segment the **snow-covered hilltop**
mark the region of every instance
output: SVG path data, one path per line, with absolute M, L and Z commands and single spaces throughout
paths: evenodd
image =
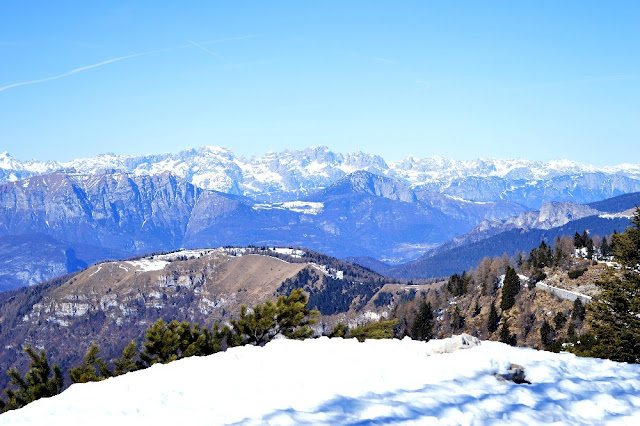
M 367 424 L 371 423 L 436 424 L 635 424 L 640 416 L 640 366 L 513 347 L 501 343 L 484 341 L 478 346 L 458 350 L 460 337 L 424 343 L 410 340 L 368 340 L 360 344 L 356 340 L 330 339 L 326 337 L 307 341 L 275 340 L 264 347 L 244 346 L 206 357 L 192 357 L 98 382 L 74 385 L 59 395 L 34 402 L 21 409 L 5 413 L 0 418 L 2 425 L 45 424 L 84 425 L 89 424 L 181 424 L 187 419 L 190 424 Z M 524 367 L 525 383 L 518 384 L 508 378 L 519 367 Z
M 0 154 L 0 183 L 11 181 L 63 169 L 84 173 L 94 173 L 106 170 L 116 170 L 139 175 L 152 175 L 167 171 L 199 187 L 239 195 L 246 195 L 264 201 L 290 201 L 328 186 L 354 171 L 363 170 L 397 179 L 415 189 L 426 189 L 471 200 L 484 201 L 500 199 L 501 194 L 527 186 L 531 191 L 542 181 L 558 180 L 557 185 L 591 185 L 595 190 L 613 186 L 617 193 L 606 194 L 610 196 L 639 189 L 634 184 L 640 181 L 640 164 L 624 164 L 600 168 L 564 160 L 537 162 L 521 159 L 512 160 L 486 159 L 460 161 L 438 157 L 417 158 L 410 156 L 401 161 L 387 162 L 380 156 L 358 152 L 346 154 L 334 153 L 326 147 L 312 147 L 302 150 L 270 152 L 261 157 L 243 158 L 226 148 L 205 146 L 200 148 L 165 154 L 140 156 L 123 156 L 108 154 L 63 163 L 30 161 L 20 162 L 5 152 Z M 588 183 L 578 181 L 589 174 Z M 569 182 L 559 178 L 569 176 Z

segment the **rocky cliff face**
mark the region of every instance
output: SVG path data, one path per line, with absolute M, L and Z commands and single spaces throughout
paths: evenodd
M 155 176 L 131 176 L 120 173 L 106 173 L 98 175 L 84 175 L 56 173 L 10 183 L 0 187 L 0 234 L 13 235 L 40 233 L 68 242 L 87 244 L 130 252 L 141 252 L 167 249 L 180 244 L 192 210 L 202 191 L 190 184 L 179 180 L 167 173 Z

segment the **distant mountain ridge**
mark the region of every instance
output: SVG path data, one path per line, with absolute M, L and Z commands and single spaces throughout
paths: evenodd
M 393 267 L 383 264 L 379 264 L 370 259 L 352 259 L 356 262 L 386 275 L 401 278 L 429 278 L 445 276 L 474 267 L 484 257 L 499 256 L 505 253 L 512 256 L 516 251 L 527 252 L 537 246 L 544 239 L 551 245 L 556 236 L 571 235 L 585 231 L 593 235 L 605 236 L 615 231 L 622 232 L 630 223 L 635 206 L 640 205 L 640 191 L 586 205 L 579 205 L 570 202 L 545 204 L 539 211 L 529 211 L 505 220 L 484 221 L 467 233 L 428 251 L 420 258 L 404 264 Z
M 507 200 L 536 209 L 548 201 L 572 201 L 582 204 L 640 190 L 640 164 L 622 164 L 615 166 L 597 167 L 564 160 L 537 162 L 520 159 L 511 160 L 487 159 L 460 161 L 437 157 L 417 158 L 410 156 L 401 161 L 387 162 L 380 156 L 359 152 L 346 154 L 334 153 L 326 147 L 313 147 L 302 150 L 270 152 L 261 157 L 243 158 L 226 148 L 206 146 L 174 153 L 139 156 L 122 156 L 107 154 L 62 163 L 33 161 L 20 162 L 5 152 L 0 154 L 0 184 L 60 170 L 91 174 L 109 169 L 139 175 L 154 175 L 166 171 L 201 188 L 250 197 L 258 201 L 282 202 L 295 200 L 312 194 L 333 184 L 348 174 L 361 170 L 396 179 L 417 191 L 423 190 L 479 202 Z
M 489 203 L 471 203 L 474 208 L 467 208 L 467 202 L 436 194 L 431 198 L 425 193 L 418 195 L 399 180 L 362 171 L 352 172 L 318 193 L 295 201 L 270 203 L 257 202 L 249 198 L 200 188 L 168 172 L 155 175 L 139 175 L 108 171 L 92 174 L 57 172 L 0 185 L 0 259 L 0 290 L 36 283 L 105 259 L 115 259 L 157 251 L 232 245 L 280 245 L 303 246 L 338 257 L 369 256 L 393 263 L 416 259 L 427 249 L 459 235 L 486 218 L 505 218 L 527 210 L 522 206 L 510 202 Z M 19 241 L 22 251 L 14 248 Z

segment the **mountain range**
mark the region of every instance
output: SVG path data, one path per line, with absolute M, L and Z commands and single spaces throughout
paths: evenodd
M 315 194 L 296 201 L 271 203 L 259 203 L 249 198 L 202 189 L 167 172 L 156 175 L 133 175 L 110 171 L 93 174 L 62 172 L 36 176 L 0 186 L 0 253 L 4 261 L 0 266 L 0 286 L 5 289 L 36 283 L 64 273 L 75 271 L 100 260 L 121 258 L 157 251 L 230 245 L 290 245 L 310 248 L 338 257 L 354 255 L 375 257 L 393 263 L 414 259 L 427 249 L 447 241 L 486 219 L 506 218 L 524 211 L 524 207 L 511 202 L 471 203 L 436 194 L 417 193 L 397 180 L 363 171 L 354 172 Z
M 0 227 L 0 291 L 34 283 L 79 270 L 104 259 L 118 259 L 158 251 L 231 245 L 279 245 L 305 247 L 341 258 L 349 258 L 383 273 L 401 263 L 430 257 L 504 233 L 556 228 L 579 218 L 597 216 L 606 212 L 606 204 L 586 206 L 580 204 L 600 201 L 615 195 L 640 191 L 640 164 L 597 168 L 567 161 L 535 162 L 524 160 L 492 160 L 456 161 L 435 157 L 386 163 L 381 157 L 364 153 L 336 154 L 324 147 L 274 153 L 248 159 L 235 156 L 228 148 L 205 147 L 171 154 L 130 157 L 109 154 L 65 163 L 29 161 L 21 162 L 4 153 L 0 155 Z M 422 270 L 417 277 L 433 276 L 443 268 L 398 268 L 393 276 L 415 278 L 407 274 Z M 611 214 L 622 211 L 612 207 Z
M 564 160 L 537 162 L 521 159 L 508 160 L 486 159 L 460 161 L 438 157 L 417 158 L 410 156 L 401 161 L 387 162 L 380 156 L 359 152 L 345 154 L 335 153 L 323 146 L 291 151 L 269 152 L 261 157 L 243 158 L 226 148 L 205 146 L 201 148 L 157 155 L 127 156 L 108 154 L 65 162 L 18 161 L 6 152 L 0 154 L 0 184 L 62 170 L 85 174 L 114 170 L 139 176 L 159 174 L 166 171 L 200 188 L 238 195 L 248 196 L 258 201 L 281 202 L 295 200 L 314 193 L 331 185 L 349 173 L 362 170 L 396 179 L 415 190 L 427 190 L 470 201 L 482 202 L 503 200 L 515 202 L 531 208 L 538 208 L 546 201 L 572 201 L 582 204 L 640 190 L 640 164 L 623 164 L 615 166 L 597 167 Z

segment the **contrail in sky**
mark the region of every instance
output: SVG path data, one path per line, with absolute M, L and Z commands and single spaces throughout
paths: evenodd
M 248 35 L 246 36 L 236 37 L 209 41 L 199 44 L 193 41 L 189 40 L 190 45 L 184 45 L 162 49 L 138 53 L 114 58 L 102 61 L 98 63 L 77 68 L 58 75 L 32 80 L 14 83 L 1 87 L 0 88 L 0 92 L 17 87 L 36 84 L 63 78 L 73 75 L 77 73 L 106 65 L 112 63 L 132 58 L 180 49 L 188 48 L 192 45 L 197 47 L 225 62 L 224 58 L 218 54 L 201 45 L 219 43 L 230 41 L 261 37 L 261 35 Z
M 33 80 L 15 83 L 0 87 L 0 92 L 16 87 L 35 84 L 63 78 L 67 77 L 80 72 L 99 67 L 115 62 L 137 57 L 148 55 L 166 50 L 166 49 L 162 50 L 158 50 L 134 54 L 105 60 L 98 63 L 77 68 L 58 75 L 53 76 L 40 79 Z
M 201 45 L 194 42 L 195 41 L 188 40 L 191 44 L 197 47 L 214 56 L 224 62 L 224 59 L 218 54 L 206 48 Z

